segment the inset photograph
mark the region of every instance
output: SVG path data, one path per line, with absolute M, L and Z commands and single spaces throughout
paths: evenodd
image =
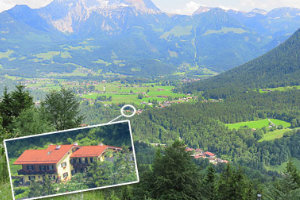
M 129 184 L 138 183 L 139 179 L 130 125 L 130 121 L 122 121 L 120 122 L 75 129 L 13 139 L 4 140 L 8 162 L 13 195 L 14 199 L 22 199 L 41 198 L 85 191 Z

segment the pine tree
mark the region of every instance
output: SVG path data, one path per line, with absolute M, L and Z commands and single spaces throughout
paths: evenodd
M 235 200 L 234 194 L 235 196 L 235 194 L 233 186 L 233 174 L 230 163 L 225 167 L 227 168 L 223 171 L 219 180 L 218 187 L 218 199 L 221 200 Z
M 78 127 L 81 123 L 83 119 L 83 117 L 80 113 L 79 106 L 80 104 L 74 93 L 70 90 L 68 90 L 64 88 L 63 88 L 59 91 L 53 91 L 49 94 L 47 94 L 45 100 L 41 103 L 43 112 L 48 119 L 54 125 L 57 130 L 61 130 Z
M 207 200 L 215 200 L 216 198 L 216 180 L 215 170 L 213 166 L 211 165 L 209 165 L 208 169 L 207 167 L 207 172 L 203 182 L 202 190 L 205 195 L 204 195 Z
M 300 175 L 296 167 L 291 160 L 289 160 L 286 167 L 285 174 L 286 175 L 290 175 L 293 182 L 297 184 L 297 188 L 300 188 Z
M 8 92 L 6 87 L 3 94 L 2 102 L 1 100 L 0 105 L 0 114 L 2 117 L 2 124 L 3 128 L 7 128 L 11 123 L 13 118 L 13 109 L 11 93 L 10 95 Z
M 12 104 L 13 108 L 12 113 L 13 111 L 13 116 L 18 117 L 22 111 L 28 109 L 32 107 L 34 103 L 33 102 L 33 98 L 28 91 L 25 91 L 25 86 L 21 85 L 17 85 L 19 86 L 16 86 L 16 90 L 15 90 L 11 93 L 11 97 L 13 101 Z
M 16 85 L 16 90 L 10 93 L 8 93 L 7 88 L 5 88 L 2 101 L 0 103 L 0 113 L 3 119 L 2 124 L 3 128 L 10 130 L 12 129 L 11 125 L 13 121 L 13 119 L 19 116 L 21 112 L 32 107 L 34 105 L 32 96 L 30 96 L 29 92 L 25 90 L 25 86 L 19 85 L 17 87 Z
M 163 155 L 159 151 L 156 155 L 155 160 L 153 164 L 153 169 L 151 173 L 149 173 L 145 179 L 146 183 L 141 185 L 145 185 L 144 191 L 145 191 L 143 196 L 148 195 L 147 198 L 162 199 L 162 200 L 183 199 L 181 200 L 190 199 L 188 200 L 197 199 L 201 199 L 200 184 L 200 176 L 197 167 L 193 162 L 189 153 L 185 151 L 185 145 L 180 141 L 175 141 L 171 146 L 166 148 Z

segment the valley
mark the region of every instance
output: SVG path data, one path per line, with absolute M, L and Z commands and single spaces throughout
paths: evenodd
M 1 143 L 4 139 L 109 122 L 120 115 L 120 108 L 127 103 L 137 107 L 137 114 L 130 119 L 138 166 L 141 179 L 140 184 L 53 198 L 54 199 L 127 199 L 138 200 L 142 196 L 148 199 L 183 199 L 183 193 L 190 199 L 237 200 L 253 200 L 261 193 L 266 200 L 297 200 L 300 194 L 300 98 L 300 9 L 287 7 L 276 8 L 266 11 L 258 9 L 243 11 L 214 7 L 200 7 L 191 15 L 181 15 L 164 13 L 149 0 L 95 0 L 54 0 L 47 6 L 35 9 L 21 4 L 0 13 L 0 133 Z M 0 193 L 6 200 L 11 198 L 4 147 L 0 144 Z M 68 101 L 63 97 L 70 97 L 72 114 L 67 112 Z M 185 184 L 179 183 L 172 188 L 168 187 L 183 177 Z M 50 106 L 51 100 L 59 107 L 54 109 Z M 33 187 L 25 192 L 35 192 Z

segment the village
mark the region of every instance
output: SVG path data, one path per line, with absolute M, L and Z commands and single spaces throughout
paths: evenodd
M 215 165 L 222 163 L 226 163 L 227 165 L 228 161 L 226 160 L 222 160 L 221 158 L 215 157 L 217 156 L 213 153 L 208 151 L 204 152 L 203 150 L 199 148 L 195 149 L 187 147 L 186 147 L 185 151 L 190 152 L 192 157 L 195 159 L 208 159 L 210 163 L 214 164 Z
M 186 146 L 185 151 L 190 153 L 190 156 L 194 158 L 195 159 L 208 159 L 211 164 L 215 165 L 223 163 L 227 164 L 230 161 L 224 160 L 222 159 L 217 157 L 214 153 L 207 151 L 205 151 L 199 148 L 194 149 L 194 148 L 187 147 Z M 150 143 L 151 146 L 157 147 L 161 147 L 166 148 L 167 146 L 167 144 L 155 143 Z

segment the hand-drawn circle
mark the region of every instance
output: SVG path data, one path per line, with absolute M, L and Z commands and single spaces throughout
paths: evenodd
M 121 115 L 128 118 L 133 117 L 136 113 L 136 108 L 134 106 L 130 105 L 124 105 L 121 109 Z M 124 109 L 128 107 L 132 109 L 133 109 L 133 113 L 129 115 L 127 115 L 124 113 Z

